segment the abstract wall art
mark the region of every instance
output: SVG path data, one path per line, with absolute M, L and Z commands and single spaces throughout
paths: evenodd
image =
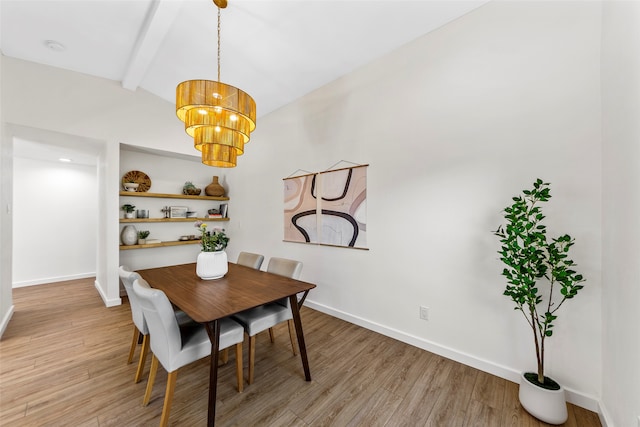
M 367 165 L 358 166 L 293 177 L 284 179 L 284 241 L 299 242 L 333 246 L 366 249 L 366 177 Z

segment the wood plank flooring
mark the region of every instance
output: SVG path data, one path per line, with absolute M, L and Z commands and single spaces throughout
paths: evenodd
M 540 427 L 546 425 L 529 416 L 518 404 L 518 385 L 307 308 L 303 308 L 302 315 L 313 381 L 305 382 L 300 359 L 292 355 L 286 323 L 276 328 L 276 342 L 271 344 L 267 333 L 257 337 L 255 382 L 239 394 L 236 389 L 234 352 L 230 352 L 230 361 L 219 369 L 217 413 L 218 426 L 514 426 Z M 149 356 L 143 381 L 134 385 L 136 363 L 126 364 L 133 327 L 128 303 L 110 309 L 104 306 L 90 279 L 14 289 L 15 313 L 0 343 L 0 426 L 153 426 L 159 424 L 167 373 L 160 367 L 149 406 L 141 406 L 150 363 Z M 208 362 L 207 358 L 179 370 L 170 419 L 170 425 L 197 426 L 207 424 Z M 569 419 L 565 426 L 576 427 L 601 426 L 597 414 L 569 404 Z M 245 345 L 245 379 L 247 374 Z

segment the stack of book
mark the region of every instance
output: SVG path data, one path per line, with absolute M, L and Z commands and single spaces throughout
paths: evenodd
M 226 218 L 227 216 L 227 204 L 220 204 L 219 209 L 218 207 L 217 214 L 215 209 L 212 209 L 210 213 L 209 211 L 208 218 L 212 219 L 219 218 Z

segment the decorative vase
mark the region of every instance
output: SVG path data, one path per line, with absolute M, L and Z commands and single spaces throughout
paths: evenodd
M 219 184 L 219 181 L 218 176 L 213 176 L 213 178 L 212 183 L 211 183 L 205 187 L 205 191 L 206 195 L 210 196 L 223 197 L 225 194 L 225 190 L 223 186 Z
M 122 229 L 120 237 L 123 245 L 135 245 L 138 240 L 138 232 L 134 225 L 127 225 Z
M 519 390 L 519 398 L 520 402 L 526 411 L 538 419 L 546 423 L 556 425 L 566 423 L 568 416 L 564 389 L 561 385 L 559 390 L 549 390 L 532 383 L 525 378 L 525 374 L 523 372 L 521 379 Z
M 228 268 L 227 255 L 225 251 L 207 252 L 202 251 L 198 255 L 196 265 L 196 273 L 202 280 L 209 280 L 221 278 L 228 272 Z

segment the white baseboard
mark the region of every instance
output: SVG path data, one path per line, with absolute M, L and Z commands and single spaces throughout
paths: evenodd
M 116 298 L 109 299 L 103 291 L 98 280 L 94 280 L 94 285 L 103 301 L 106 307 L 110 307 L 117 306 L 122 304 L 122 301 L 120 297 Z
M 599 417 L 602 427 L 613 427 L 614 425 L 610 415 L 609 414 L 605 407 L 601 404 L 597 411 L 599 416 Z M 638 426 L 640 427 L 640 417 Z
M 518 384 L 520 380 L 520 372 L 512 369 L 439 344 L 368 320 L 314 302 L 307 299 L 305 305 L 316 310 L 395 339 L 466 365 L 497 376 Z M 602 418 L 600 402 L 597 398 L 575 390 L 565 388 L 568 402 L 597 413 Z
M 10 321 L 14 312 L 14 305 L 11 305 L 9 309 L 3 318 L 0 324 L 0 339 L 4 333 L 4 332 Z
M 15 288 L 38 285 L 65 281 L 81 279 L 95 277 L 97 273 L 93 272 L 83 273 L 71 275 L 54 277 L 36 279 L 19 282 L 14 282 L 11 287 Z

